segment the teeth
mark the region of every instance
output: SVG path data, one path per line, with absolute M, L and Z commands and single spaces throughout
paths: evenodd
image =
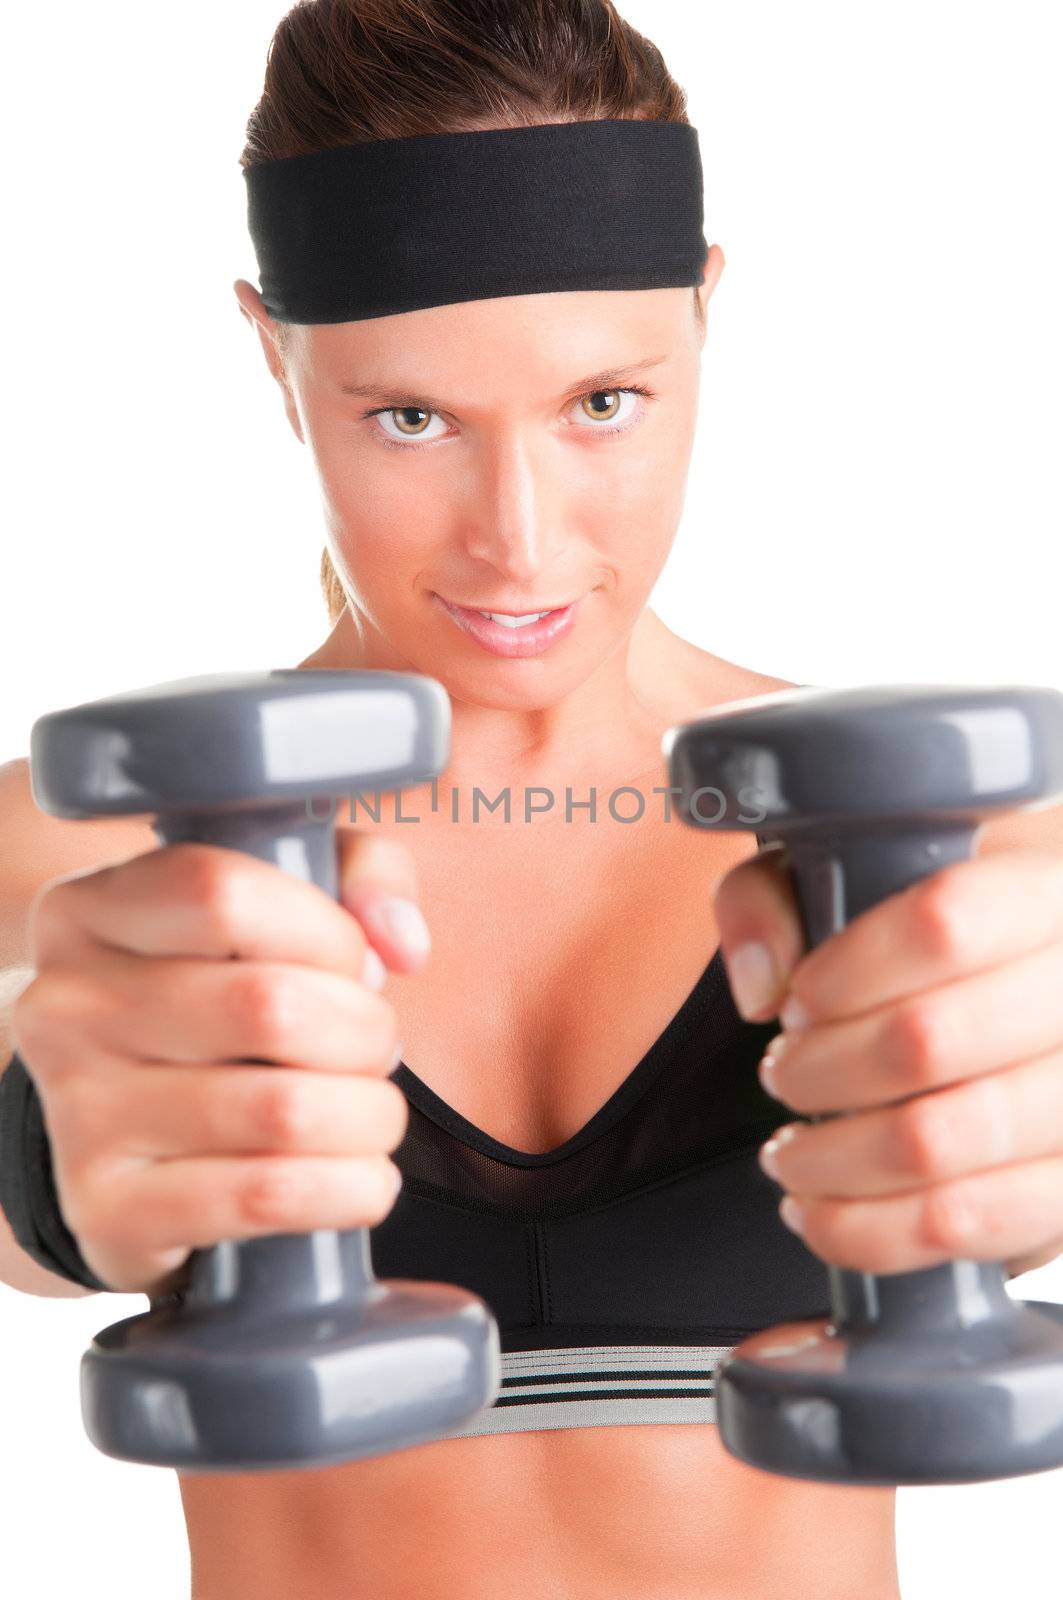
M 523 627 L 539 620 L 550 612 L 535 613 L 517 617 L 480 611 L 479 614 L 506 627 L 513 628 Z

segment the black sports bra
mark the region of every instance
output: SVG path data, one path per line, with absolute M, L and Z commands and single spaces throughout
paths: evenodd
M 393 1210 L 372 1232 L 372 1256 L 377 1276 L 457 1283 L 484 1298 L 498 1319 L 503 1376 L 499 1397 L 468 1426 L 443 1437 L 613 1424 L 716 1421 L 713 1374 L 722 1356 L 746 1335 L 780 1322 L 830 1315 L 828 1270 L 777 1217 L 781 1189 L 763 1174 L 756 1159 L 760 1145 L 793 1113 L 762 1090 L 755 1068 L 778 1022 L 747 1024 L 736 1011 L 719 949 L 678 1011 L 618 1089 L 582 1129 L 554 1151 L 521 1153 L 491 1138 L 446 1104 L 402 1062 L 391 1075 L 409 1099 L 410 1113 L 405 1138 L 393 1155 L 405 1185 Z

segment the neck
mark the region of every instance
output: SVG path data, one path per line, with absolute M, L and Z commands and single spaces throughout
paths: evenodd
M 622 782 L 634 759 L 652 759 L 669 716 L 667 707 L 683 644 L 648 607 L 643 608 L 631 633 L 580 683 L 552 704 L 530 708 L 498 701 L 472 700 L 445 682 L 452 708 L 451 755 L 446 772 L 447 786 L 542 784 L 562 793 L 565 784 Z M 322 647 L 298 665 L 304 668 L 421 671 L 425 668 L 404 659 L 375 629 L 360 627 L 346 607 Z

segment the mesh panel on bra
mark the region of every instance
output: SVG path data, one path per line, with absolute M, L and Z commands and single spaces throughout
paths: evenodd
M 749 1142 L 792 1118 L 790 1111 L 762 1090 L 755 1068 L 778 1023 L 745 1023 L 735 1009 L 721 952 L 717 950 L 678 1012 L 614 1094 L 585 1127 L 557 1149 L 541 1154 L 522 1153 L 494 1140 L 448 1106 L 403 1063 L 391 1074 L 411 1104 L 406 1136 L 393 1157 L 411 1191 L 515 1221 L 541 1221 L 593 1207 Z

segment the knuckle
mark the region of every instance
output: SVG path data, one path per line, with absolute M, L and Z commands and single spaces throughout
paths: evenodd
M 283 1150 L 301 1150 L 307 1148 L 313 1132 L 314 1118 L 304 1090 L 309 1087 L 280 1074 L 272 1075 L 267 1070 L 264 1081 L 256 1086 L 252 1096 L 252 1122 L 254 1135 L 262 1140 L 263 1148 Z
M 90 982 L 74 973 L 53 970 L 36 976 L 19 995 L 11 1011 L 11 1018 L 16 1044 L 20 1049 L 28 1043 L 34 1055 L 33 1068 L 35 1074 L 59 1078 L 67 1061 L 74 1062 L 67 1052 L 51 1049 L 72 1028 L 80 1035 L 84 1032 L 85 1015 L 93 1009 L 93 990 Z
M 180 893 L 212 931 L 225 934 L 236 928 L 241 897 L 236 852 L 177 845 L 168 848 L 182 853 L 178 880 Z
M 233 966 L 227 985 L 228 1002 L 237 1024 L 248 1034 L 252 1042 L 270 1042 L 288 1037 L 295 1022 L 295 1008 L 290 983 L 274 968 L 238 961 Z
M 962 960 L 968 944 L 969 908 L 966 895 L 962 894 L 955 878 L 947 873 L 938 872 L 926 879 L 912 891 L 912 912 L 916 935 L 921 948 L 932 956 L 950 961 Z
M 903 1082 L 916 1091 L 935 1086 L 940 1080 L 951 1056 L 953 1045 L 951 1024 L 942 1005 L 922 997 L 912 1002 L 894 1008 L 887 1026 L 890 1057 Z
M 261 1161 L 253 1164 L 251 1170 L 238 1184 L 237 1205 L 240 1219 L 254 1228 L 285 1222 L 291 1217 L 300 1197 L 301 1188 L 296 1174 L 282 1161 Z
M 921 1212 L 920 1231 L 923 1243 L 937 1253 L 941 1253 L 950 1259 L 960 1259 L 968 1242 L 969 1213 L 958 1185 L 946 1183 L 929 1190 L 925 1196 Z
M 923 1096 L 910 1101 L 899 1109 L 897 1125 L 903 1170 L 923 1179 L 933 1180 L 946 1177 L 953 1171 L 956 1136 L 951 1108 L 933 1097 Z

